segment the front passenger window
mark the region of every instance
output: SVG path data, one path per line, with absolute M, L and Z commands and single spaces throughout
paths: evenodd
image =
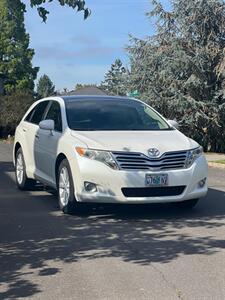
M 46 120 L 49 119 L 54 120 L 55 124 L 55 130 L 59 132 L 62 132 L 62 124 L 61 109 L 59 103 L 55 101 L 53 101 L 49 109 L 45 118 Z

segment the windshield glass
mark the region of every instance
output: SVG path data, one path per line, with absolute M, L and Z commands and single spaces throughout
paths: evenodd
M 122 131 L 135 130 L 171 130 L 167 123 L 155 112 L 148 106 L 138 101 L 128 99 L 114 100 L 101 99 L 93 100 L 74 100 L 65 101 L 66 105 L 67 120 L 70 128 L 74 130 L 78 130 L 88 131 L 92 130 L 101 131 L 110 131 L 118 130 Z

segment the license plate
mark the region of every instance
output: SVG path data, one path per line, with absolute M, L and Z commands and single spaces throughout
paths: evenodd
M 147 174 L 146 177 L 146 186 L 167 186 L 168 184 L 168 174 Z

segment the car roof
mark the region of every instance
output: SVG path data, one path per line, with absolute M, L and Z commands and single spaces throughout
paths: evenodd
M 99 95 L 70 95 L 68 96 L 59 96 L 66 102 L 75 101 L 77 100 L 82 101 L 89 100 L 112 100 L 116 101 L 129 100 L 134 100 L 138 101 L 137 99 L 126 97 L 121 96 L 117 96 Z

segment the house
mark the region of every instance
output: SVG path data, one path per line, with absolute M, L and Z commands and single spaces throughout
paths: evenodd
M 80 88 L 76 90 L 73 90 L 65 94 L 68 95 L 107 95 L 107 93 L 101 89 L 95 86 L 85 86 L 87 87 Z

